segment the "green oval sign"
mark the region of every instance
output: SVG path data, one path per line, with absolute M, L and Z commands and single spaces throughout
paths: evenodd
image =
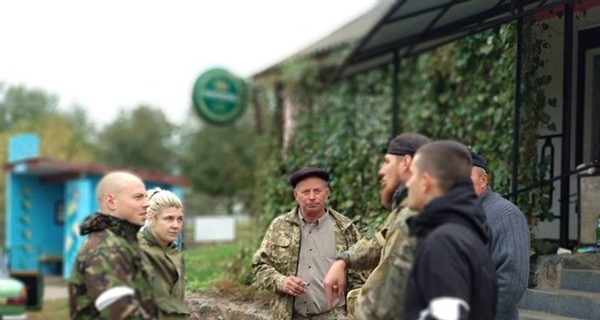
M 192 99 L 195 109 L 199 116 L 209 122 L 216 125 L 222 125 L 229 124 L 242 115 L 245 110 L 244 87 L 242 80 L 234 76 L 229 72 L 223 69 L 215 68 L 204 72 L 196 81 L 193 88 Z

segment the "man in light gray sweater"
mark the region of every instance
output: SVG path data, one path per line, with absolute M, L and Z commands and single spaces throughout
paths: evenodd
M 480 197 L 480 201 L 486 213 L 486 223 L 491 233 L 491 257 L 494 263 L 498 278 L 498 296 L 496 320 L 518 320 L 518 304 L 528 284 L 529 271 L 529 259 L 530 245 L 528 224 L 522 212 L 515 205 L 492 190 L 488 183 L 488 169 L 483 158 L 475 152 L 471 151 L 473 165 L 471 177 L 476 194 Z

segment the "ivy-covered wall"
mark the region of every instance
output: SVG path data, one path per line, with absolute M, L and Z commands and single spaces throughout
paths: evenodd
M 291 209 L 294 204 L 291 189 L 287 183 L 288 175 L 303 166 L 316 165 L 328 169 L 332 175 L 330 204 L 337 210 L 354 219 L 367 234 L 377 229 L 387 213 L 379 202 L 379 184 L 377 172 L 382 162 L 382 151 L 390 137 L 391 119 L 391 67 L 371 71 L 340 82 L 329 83 L 331 69 L 325 66 L 337 62 L 348 52 L 346 48 L 333 53 L 325 59 L 303 60 L 285 65 L 272 82 L 278 85 L 254 86 L 258 90 L 256 102 L 272 105 L 270 126 L 263 136 L 262 167 L 259 173 L 255 208 L 261 212 L 261 223 L 264 228 L 274 217 Z M 480 33 L 417 56 L 402 60 L 400 79 L 400 103 L 399 132 L 421 132 L 433 139 L 457 139 L 484 155 L 492 172 L 491 176 L 495 190 L 501 193 L 509 193 L 512 163 L 513 127 L 515 80 L 515 25 L 507 25 Z M 521 116 L 519 183 L 522 187 L 539 180 L 540 168 L 536 145 L 536 134 L 539 127 L 548 123 L 548 116 L 544 113 L 545 97 L 540 91 L 540 84 L 548 80 L 539 75 L 540 66 L 544 63 L 538 56 L 544 45 L 531 38 L 532 23 L 528 21 L 525 31 L 526 54 L 524 58 L 523 102 Z M 547 212 L 547 204 L 541 200 L 541 190 L 534 190 L 519 198 L 518 205 L 529 218 Z M 284 149 L 281 138 L 283 119 L 282 96 L 290 97 L 295 107 L 293 134 Z M 240 258 L 248 260 L 261 239 L 257 239 Z M 251 275 L 236 270 L 245 282 L 250 282 Z
M 268 221 L 289 208 L 293 200 L 286 180 L 290 173 L 304 165 L 320 165 L 332 171 L 332 204 L 361 223 L 370 224 L 369 217 L 382 209 L 377 201 L 378 183 L 377 171 L 382 159 L 381 152 L 390 137 L 391 68 L 372 71 L 341 82 L 329 83 L 323 82 L 327 77 L 315 71 L 315 64 L 304 62 L 285 66 L 280 75 L 284 90 L 280 93 L 291 97 L 296 108 L 293 134 L 286 149 L 274 142 L 265 155 L 264 188 L 264 220 Z M 492 171 L 494 187 L 500 193 L 509 193 L 512 164 L 513 126 L 515 99 L 515 25 L 506 25 L 500 28 L 480 33 L 420 55 L 402 60 L 400 79 L 400 132 L 410 131 L 423 133 L 434 139 L 457 139 L 485 156 Z M 538 163 L 535 137 L 540 126 L 547 124 L 549 120 L 543 109 L 547 104 L 545 96 L 539 92 L 539 86 L 550 80 L 538 74 L 541 62 L 536 59 L 543 44 L 526 41 L 523 88 L 524 99 L 521 109 L 521 121 L 519 183 L 522 187 L 538 180 Z M 528 216 L 540 211 L 534 204 L 521 201 L 520 206 Z M 529 24 L 525 31 L 527 40 L 531 29 Z

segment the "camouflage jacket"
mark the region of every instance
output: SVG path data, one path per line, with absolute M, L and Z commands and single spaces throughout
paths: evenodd
M 159 309 L 160 315 L 160 319 L 185 319 L 188 312 L 185 302 L 185 293 L 184 264 L 183 257 L 176 243 L 172 243 L 166 248 L 162 248 L 153 235 L 150 229 L 146 227 L 141 230 L 138 234 L 138 238 L 140 246 L 146 258 L 144 261 L 148 272 L 154 275 L 151 283 Z
M 407 190 L 404 185 L 400 185 L 394 193 L 392 208 L 387 218 L 382 225 L 380 231 L 371 238 L 364 238 L 359 241 L 348 250 L 347 251 L 349 260 L 347 261 L 354 270 L 373 270 L 381 261 L 388 234 L 388 230 L 393 229 L 398 216 L 402 208 L 406 207 L 408 202 L 407 195 Z
M 136 236 L 140 227 L 114 217 L 103 214 L 97 214 L 85 220 L 81 227 L 81 235 L 89 235 L 78 253 L 69 285 L 69 306 L 71 319 L 156 319 L 158 314 L 149 279 L 149 274 L 145 271 L 142 261 L 143 257 Z M 101 312 L 97 310 L 94 304 L 96 300 L 102 293 L 119 286 L 126 286 L 135 289 L 134 296 L 117 300 Z
M 388 217 L 384 222 L 380 231 L 376 233 L 374 237 L 368 239 L 364 238 L 360 240 L 350 248 L 347 251 L 349 259 L 349 263 L 352 268 L 358 270 L 371 270 L 375 268 L 382 259 L 382 254 L 386 241 L 386 237 L 390 229 L 392 229 L 394 224 L 397 219 L 399 213 L 404 206 L 401 204 L 398 208 L 391 212 Z
M 348 308 L 355 320 L 396 319 L 401 319 L 403 314 L 404 291 L 413 260 L 413 250 L 416 244 L 416 237 L 410 237 L 406 220 L 417 213 L 404 206 L 404 208 L 398 208 L 394 211 L 396 219 L 386 233 L 386 239 L 380 262 L 370 275 L 362 288 L 350 292 L 348 300 Z
M 284 279 L 289 276 L 296 275 L 297 271 L 301 234 L 298 207 L 294 209 L 274 219 L 267 230 L 260 247 L 255 254 L 253 260 L 253 270 L 256 281 L 265 288 L 275 292 L 275 297 L 271 302 L 271 308 L 273 319 L 280 320 L 292 320 L 294 297 L 282 292 Z M 357 228 L 350 219 L 329 208 L 328 212 L 335 221 L 335 233 L 336 249 L 338 253 L 347 249 L 360 239 L 360 234 Z M 349 286 L 348 290 L 359 287 L 364 281 L 364 275 L 350 270 L 347 275 Z

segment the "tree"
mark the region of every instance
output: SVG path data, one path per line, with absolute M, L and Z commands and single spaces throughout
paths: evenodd
M 225 205 L 230 214 L 234 203 L 241 203 L 248 209 L 254 185 L 254 169 L 256 165 L 256 139 L 250 124 L 243 122 L 239 122 L 231 126 L 222 127 L 209 125 L 197 127 L 182 136 L 182 149 L 181 168 L 191 180 L 193 193 L 207 195 Z M 198 210 L 196 207 L 191 210 Z M 202 206 L 206 209 L 206 205 Z
M 5 92 L 1 87 L 0 90 L 0 118 L 0 163 L 4 164 L 7 162 L 9 137 L 16 134 L 27 133 L 37 134 L 40 140 L 40 156 L 63 160 L 83 162 L 89 162 L 92 157 L 94 147 L 90 142 L 91 133 L 93 129 L 86 120 L 87 116 L 83 108 L 77 106 L 73 112 L 60 113 L 57 108 L 58 98 L 39 90 L 31 90 L 21 86 L 14 88 L 8 88 Z M 0 220 L 0 244 L 4 241 L 5 202 L 6 180 L 3 169 L 0 173 Z
M 8 130 L 12 126 L 16 124 L 21 120 L 27 119 L 29 121 L 33 121 L 37 119 L 42 118 L 48 115 L 57 113 L 58 98 L 43 91 L 38 89 L 28 89 L 23 86 L 4 88 L 0 86 L 0 131 Z
M 177 155 L 175 148 L 175 141 L 176 127 L 171 124 L 160 109 L 145 105 L 141 105 L 130 111 L 122 111 L 117 119 L 102 130 L 98 137 L 99 161 L 107 165 L 115 167 L 134 167 L 157 172 L 174 174 L 178 171 L 175 167 Z

